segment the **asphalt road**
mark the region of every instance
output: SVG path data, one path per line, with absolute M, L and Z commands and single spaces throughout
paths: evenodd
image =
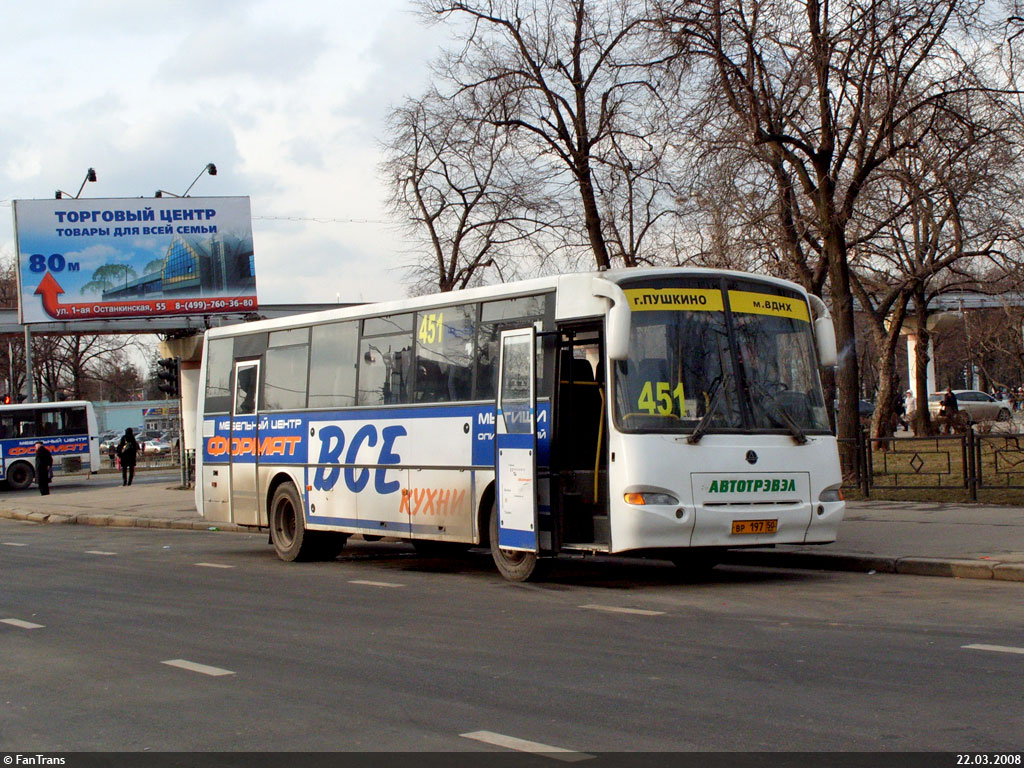
M 483 553 L 455 560 L 420 559 L 402 544 L 352 545 L 337 562 L 302 564 L 279 562 L 262 535 L 38 525 L 0 520 L 0 649 L 0 751 L 497 751 L 541 745 L 591 754 L 611 751 L 940 750 L 1021 752 L 1024 730 L 1021 684 L 1024 660 L 1019 585 L 1002 582 L 733 568 L 719 568 L 705 581 L 686 584 L 667 563 L 565 561 L 540 585 L 503 582 Z

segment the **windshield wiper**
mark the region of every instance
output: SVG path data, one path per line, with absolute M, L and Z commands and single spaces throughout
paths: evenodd
M 710 427 L 711 421 L 714 414 L 725 390 L 724 385 L 724 376 L 718 379 L 714 386 L 707 410 L 705 414 L 692 432 L 687 438 L 688 444 L 697 444 L 707 432 Z
M 802 445 L 808 442 L 808 440 L 802 429 L 781 404 L 773 393 L 765 386 L 755 382 L 755 387 L 766 399 L 774 408 L 775 416 L 766 409 L 765 412 L 777 422 L 782 421 L 781 425 L 786 427 L 792 435 L 796 443 Z

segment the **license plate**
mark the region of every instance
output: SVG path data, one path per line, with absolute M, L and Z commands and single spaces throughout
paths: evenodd
M 771 534 L 777 531 L 778 519 L 764 519 L 762 520 L 734 520 L 732 523 L 731 534 Z

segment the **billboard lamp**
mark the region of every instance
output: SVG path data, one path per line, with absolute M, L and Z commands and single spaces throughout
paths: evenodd
M 154 193 L 154 197 L 159 198 L 166 196 L 173 197 L 187 197 L 189 192 L 202 176 L 207 173 L 212 176 L 217 175 L 217 169 L 214 163 L 208 163 L 189 186 L 181 196 L 174 193 L 159 189 Z
M 81 194 L 84 187 L 87 182 L 97 182 L 97 176 L 94 168 L 89 167 L 84 179 L 77 193 L 73 196 L 58 189 L 55 193 L 55 199 L 69 198 L 78 199 Z

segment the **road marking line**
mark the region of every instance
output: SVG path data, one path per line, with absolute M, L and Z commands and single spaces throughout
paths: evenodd
M 33 629 L 44 628 L 44 625 L 37 624 L 13 618 L 1 619 L 0 623 L 4 623 L 16 627 L 24 629 Z
M 182 659 L 174 659 L 161 662 L 163 664 L 170 666 L 211 676 L 218 676 L 233 675 L 236 673 L 229 670 L 192 662 Z
M 199 562 L 195 564 L 197 566 L 213 568 L 226 569 L 230 569 L 236 567 L 232 565 L 220 564 L 203 562 Z
M 594 758 L 590 754 L 564 749 L 500 734 L 488 731 L 477 731 L 473 732 L 460 734 L 461 737 L 478 741 L 513 750 L 537 754 L 566 762 L 576 762 Z
M 973 644 L 962 646 L 965 649 L 969 649 L 999 652 L 1016 654 L 1020 654 L 1024 655 L 1024 648 L 1020 647 L 1016 647 L 982 644 Z
M 608 606 L 596 604 L 588 604 L 579 606 L 584 609 L 605 611 L 608 612 L 629 614 L 650 616 L 663 615 L 666 612 L 613 606 Z
M 7 546 L 18 547 L 24 547 L 28 545 L 24 543 L 10 542 L 3 542 L 3 545 Z
M 349 583 L 361 585 L 373 586 L 391 588 L 396 588 L 403 587 L 403 584 L 387 582 L 366 580 L 350 580 Z
M 85 554 L 97 555 L 102 556 L 115 556 L 118 554 L 115 552 L 102 551 L 94 550 L 85 551 Z

